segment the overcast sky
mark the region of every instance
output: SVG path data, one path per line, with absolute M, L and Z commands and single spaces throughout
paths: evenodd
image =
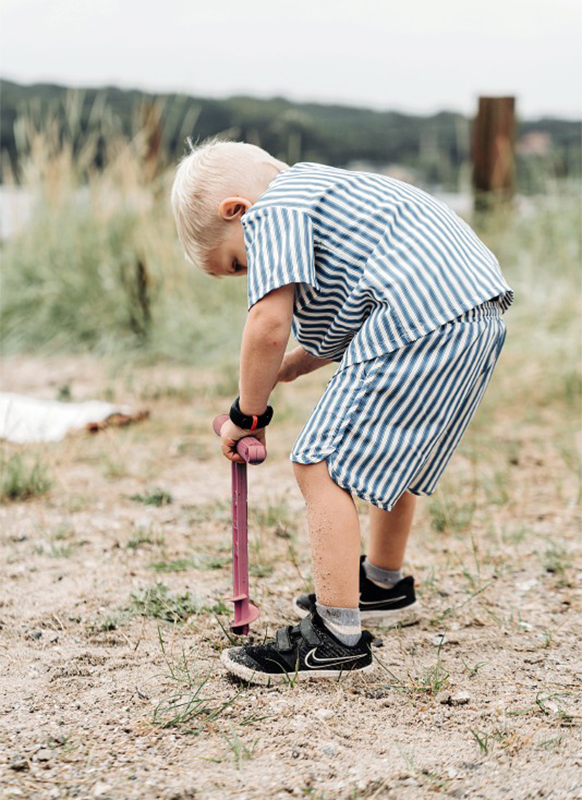
M 479 94 L 516 94 L 520 116 L 556 115 L 579 118 L 582 114 L 582 21 L 580 0 L 296 0 L 86 0 L 1 0 L 0 75 L 21 82 L 51 81 L 75 86 L 114 85 L 150 90 L 175 91 L 221 97 L 242 92 L 262 97 L 282 95 L 291 99 L 334 102 L 427 114 L 444 108 L 472 114 Z

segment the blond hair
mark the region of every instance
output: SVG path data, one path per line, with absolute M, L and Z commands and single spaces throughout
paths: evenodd
M 207 259 L 209 251 L 220 245 L 227 233 L 228 222 L 218 215 L 218 206 L 225 197 L 239 195 L 254 200 L 264 192 L 269 182 L 281 171 L 290 167 L 284 162 L 280 161 L 261 148 L 248 143 L 223 140 L 213 137 L 196 146 L 188 139 L 191 152 L 182 158 L 178 166 L 171 192 L 171 202 L 179 238 L 187 260 L 208 272 Z

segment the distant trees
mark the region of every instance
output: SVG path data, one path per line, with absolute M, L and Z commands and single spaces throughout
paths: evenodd
M 129 136 L 135 135 L 143 121 L 143 104 L 157 106 L 160 117 L 160 140 L 157 146 L 159 158 L 165 165 L 174 162 L 185 152 L 185 138 L 190 135 L 195 142 L 217 134 L 257 144 L 289 163 L 305 159 L 343 167 L 353 161 L 364 162 L 379 170 L 389 164 L 398 164 L 409 168 L 419 181 L 453 190 L 458 188 L 460 171 L 469 158 L 470 121 L 462 115 L 445 111 L 425 117 L 336 105 L 291 102 L 280 97 L 265 100 L 243 95 L 222 100 L 187 96 L 183 94 L 157 95 L 108 87 L 100 89 L 72 90 L 48 84 L 26 86 L 0 80 L 2 102 L 1 131 L 2 164 L 7 157 L 14 168 L 18 159 L 18 135 L 14 125 L 20 114 L 34 115 L 38 119 L 61 107 L 63 125 L 70 125 L 73 118 L 80 139 L 98 125 L 102 136 L 107 136 L 108 127 Z M 580 124 L 572 121 L 546 119 L 520 122 L 518 136 L 536 131 L 547 134 L 548 146 L 544 152 L 518 147 L 517 177 L 520 190 L 536 189 L 537 176 L 548 171 L 555 177 L 579 176 L 581 171 Z M 71 116 L 71 103 L 79 109 Z

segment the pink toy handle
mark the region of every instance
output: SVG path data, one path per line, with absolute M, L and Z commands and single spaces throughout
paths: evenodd
M 266 448 L 254 437 L 249 435 L 238 441 L 236 447 L 237 453 L 244 459 L 244 463 L 231 462 L 232 478 L 232 512 L 233 534 L 233 588 L 234 596 L 230 598 L 234 605 L 234 620 L 230 625 L 234 633 L 248 635 L 250 624 L 256 620 L 259 615 L 259 610 L 249 599 L 248 540 L 247 472 L 247 464 L 260 464 L 266 459 Z M 221 428 L 229 416 L 224 414 L 216 417 L 213 422 L 213 428 L 216 434 L 220 435 Z
M 254 464 L 262 463 L 266 458 L 266 447 L 258 441 L 254 436 L 250 435 L 241 439 L 237 442 L 236 451 L 247 463 Z M 213 428 L 215 433 L 220 436 L 220 432 L 223 425 L 230 417 L 226 414 L 216 416 L 213 422 Z

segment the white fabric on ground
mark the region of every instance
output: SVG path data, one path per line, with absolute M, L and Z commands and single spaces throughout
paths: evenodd
M 53 442 L 62 440 L 68 432 L 84 428 L 89 424 L 99 423 L 116 414 L 133 415 L 133 409 L 128 406 L 118 405 L 97 401 L 91 401 L 79 403 L 44 400 L 9 392 L 0 392 L 0 438 L 19 444 L 42 441 Z

